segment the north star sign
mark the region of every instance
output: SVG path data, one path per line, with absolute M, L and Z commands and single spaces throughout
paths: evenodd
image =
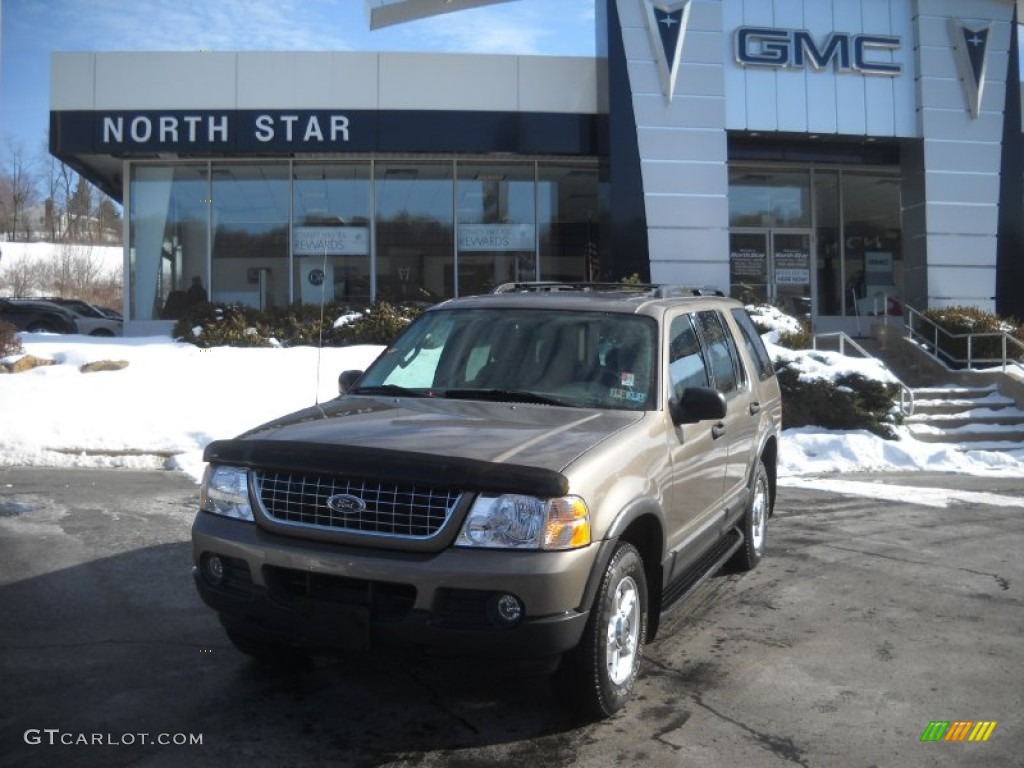
M 891 60 L 890 53 L 901 49 L 901 39 L 897 36 L 859 34 L 831 33 L 818 42 L 808 30 L 766 28 L 762 27 L 741 27 L 736 30 L 734 44 L 736 60 L 740 65 L 781 68 L 805 68 L 809 65 L 816 70 L 822 70 L 832 65 L 837 72 L 854 72 L 895 77 L 902 73 L 901 65 Z
M 350 143 L 350 121 L 348 116 L 339 113 L 314 111 L 278 112 L 229 112 L 103 114 L 97 116 L 98 147 L 114 150 L 153 148 L 162 150 L 225 146 L 260 146 L 311 150 Z

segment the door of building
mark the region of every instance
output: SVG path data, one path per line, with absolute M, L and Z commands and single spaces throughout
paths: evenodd
M 747 303 L 766 302 L 778 305 L 789 313 L 798 316 L 809 316 L 812 310 L 811 286 L 812 282 L 812 230 L 803 228 L 735 228 L 730 231 L 730 271 L 731 295 Z

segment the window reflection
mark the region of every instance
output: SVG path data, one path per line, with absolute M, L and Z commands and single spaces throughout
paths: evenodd
M 343 301 L 358 306 L 375 301 L 432 303 L 448 297 L 485 292 L 506 281 L 600 279 L 602 275 L 599 260 L 598 172 L 596 163 L 577 160 L 569 162 L 370 161 L 341 159 L 253 162 L 132 163 L 129 199 L 129 300 L 131 320 L 173 320 L 198 299 L 267 309 L 297 302 Z
M 129 314 L 131 320 L 175 320 L 187 305 L 198 298 L 195 289 L 189 297 L 189 289 L 195 278 L 205 284 L 207 276 L 209 193 L 205 164 L 199 166 L 179 165 L 133 166 L 131 179 L 129 249 L 130 267 Z
M 598 192 L 598 176 L 596 167 L 573 164 L 541 164 L 538 170 L 537 205 L 540 234 L 540 275 L 543 280 L 579 281 L 602 278 L 602 266 L 599 261 Z
M 537 279 L 534 189 L 534 165 L 483 165 L 459 163 L 458 170 L 457 205 L 458 237 L 458 294 L 463 295 L 486 293 L 504 282 L 533 281 Z
M 293 213 L 292 248 L 294 268 L 295 300 L 306 303 L 342 301 L 357 305 L 368 305 L 371 299 L 370 230 L 370 163 L 350 164 L 303 164 L 295 164 L 293 186 Z
M 453 163 L 402 163 L 377 163 L 375 185 L 376 205 L 377 296 L 380 300 L 392 302 L 432 302 L 455 296 L 453 236 Z
M 211 301 L 244 304 L 260 310 L 288 304 L 290 291 L 288 264 L 289 177 L 287 164 L 214 164 L 212 168 L 212 221 L 213 225 L 212 256 Z

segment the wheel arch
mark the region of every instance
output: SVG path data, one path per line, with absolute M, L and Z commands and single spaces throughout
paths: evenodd
M 648 594 L 648 619 L 647 638 L 652 640 L 657 630 L 659 620 L 663 578 L 662 560 L 664 555 L 665 539 L 660 507 L 653 499 L 644 499 L 630 505 L 620 513 L 611 526 L 598 554 L 584 594 L 583 607 L 592 605 L 603 575 L 614 553 L 617 543 L 624 541 L 630 543 L 637 549 L 643 562 Z

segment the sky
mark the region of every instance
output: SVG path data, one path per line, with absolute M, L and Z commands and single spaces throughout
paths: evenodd
M 363 0 L 0 0 L 0 132 L 33 152 L 44 143 L 49 117 L 49 56 L 52 51 L 283 50 L 320 51 L 404 51 L 593 56 L 595 48 L 594 0 L 519 0 L 370 31 Z

